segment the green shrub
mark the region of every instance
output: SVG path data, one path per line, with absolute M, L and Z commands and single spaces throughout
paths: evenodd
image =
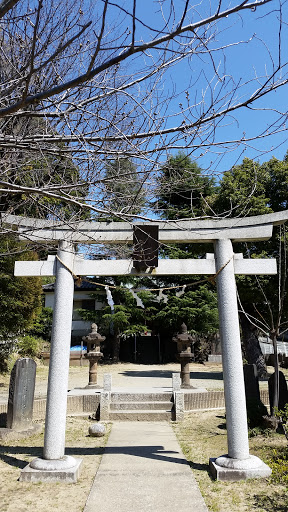
M 199 363 L 203 363 L 208 360 L 208 356 L 211 352 L 212 342 L 212 338 L 210 338 L 208 334 L 208 336 L 202 335 L 197 335 L 196 333 L 195 340 L 193 347 L 194 357 L 194 361 Z
M 17 351 L 20 356 L 25 357 L 29 357 L 34 358 L 38 356 L 41 350 L 41 346 L 43 341 L 42 339 L 27 335 L 28 336 L 24 336 L 18 340 L 17 347 Z
M 277 483 L 288 485 L 288 451 L 287 447 L 281 450 L 282 449 L 273 450 L 273 455 L 272 459 L 268 463 L 272 470 L 272 480 Z
M 249 436 L 249 438 L 251 438 L 259 436 L 268 438 L 273 436 L 274 433 L 275 435 L 275 431 L 274 429 L 268 428 L 264 425 L 260 426 L 257 426 L 253 428 L 249 428 L 248 434 Z
M 274 408 L 274 413 L 276 418 L 278 418 L 281 424 L 285 435 L 287 440 L 288 440 L 288 403 L 286 403 L 284 409 L 285 410 L 279 410 L 278 408 Z
M 9 357 L 13 350 L 14 344 L 10 342 L 8 343 L 2 343 L 4 342 L 0 343 L 0 374 L 2 373 L 6 373 L 10 370 L 9 369 L 8 363 Z
M 37 316 L 33 323 L 33 326 L 29 329 L 28 334 L 34 337 L 43 339 L 50 342 L 52 328 L 53 310 L 49 307 L 42 307 L 41 313 Z

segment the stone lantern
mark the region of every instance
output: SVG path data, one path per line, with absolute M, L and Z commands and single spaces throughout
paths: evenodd
M 97 326 L 94 322 L 91 326 L 91 331 L 89 335 L 81 338 L 87 345 L 87 353 L 85 356 L 89 361 L 89 382 L 86 388 L 98 388 L 97 381 L 97 369 L 98 361 L 103 355 L 100 350 L 100 343 L 106 339 L 105 337 L 100 335 L 97 331 Z
M 178 359 L 181 365 L 181 388 L 187 389 L 191 388 L 190 383 L 190 374 L 189 363 L 193 360 L 194 355 L 191 351 L 191 343 L 194 343 L 194 338 L 188 333 L 186 324 L 184 322 L 181 326 L 180 334 L 179 332 L 171 341 L 177 342 Z

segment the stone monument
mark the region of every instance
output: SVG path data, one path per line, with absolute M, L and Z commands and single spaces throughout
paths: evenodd
M 186 323 L 182 323 L 180 332 L 171 341 L 177 342 L 178 358 L 180 362 L 181 366 L 181 388 L 188 389 L 192 387 L 190 384 L 190 371 L 189 364 L 192 360 L 194 356 L 191 350 L 191 345 L 194 341 L 193 337 L 188 333 Z
M 259 382 L 257 372 L 257 368 L 255 364 L 246 364 L 243 366 L 244 376 L 245 392 L 246 398 L 246 402 L 249 400 L 255 400 L 260 401 L 260 395 Z
M 36 372 L 36 364 L 31 358 L 22 358 L 17 360 L 11 372 L 9 390 L 6 428 L 0 429 L 0 438 L 14 437 L 33 434 L 41 428 L 39 425 L 32 425 L 34 395 Z
M 279 398 L 278 409 L 280 410 L 284 410 L 285 406 L 288 402 L 288 393 L 286 380 L 284 375 L 282 371 L 279 371 Z M 275 372 L 269 377 L 268 382 L 269 396 L 270 410 L 272 416 L 273 414 L 273 407 L 275 388 Z
M 97 326 L 94 322 L 91 326 L 91 331 L 89 335 L 82 338 L 83 341 L 87 343 L 87 353 L 85 356 L 89 361 L 89 382 L 86 388 L 100 388 L 97 384 L 97 368 L 99 359 L 103 357 L 100 347 L 100 343 L 106 339 L 105 336 L 101 336 L 97 331 Z

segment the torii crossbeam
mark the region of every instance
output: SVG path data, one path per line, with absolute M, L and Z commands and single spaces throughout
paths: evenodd
M 215 255 L 207 255 L 206 259 L 186 260 L 159 260 L 158 267 L 148 269 L 144 272 L 136 272 L 130 260 L 106 260 L 86 261 L 76 256 L 74 250 L 74 243 L 131 243 L 133 239 L 133 225 L 128 223 L 101 223 L 97 222 L 63 223 L 18 217 L 7 215 L 2 217 L 2 223 L 18 227 L 20 240 L 58 243 L 57 259 L 49 257 L 46 262 L 15 262 L 15 276 L 56 275 L 55 296 L 47 400 L 43 457 L 31 462 L 29 469 L 39 471 L 55 471 L 55 465 L 63 471 L 71 471 L 78 465 L 74 458 L 65 457 L 65 432 L 70 344 L 74 285 L 73 275 L 134 275 L 209 274 L 216 275 L 222 352 L 224 387 L 227 422 L 228 455 L 220 457 L 212 463 L 218 479 L 227 479 L 227 472 L 232 472 L 236 479 L 270 475 L 271 470 L 259 459 L 249 455 L 248 433 L 240 335 L 236 289 L 235 274 L 277 274 L 275 259 L 244 259 L 233 252 L 232 241 L 247 241 L 266 240 L 271 237 L 274 225 L 282 224 L 288 220 L 288 211 L 246 218 L 153 222 L 159 226 L 159 241 L 165 243 L 214 243 Z

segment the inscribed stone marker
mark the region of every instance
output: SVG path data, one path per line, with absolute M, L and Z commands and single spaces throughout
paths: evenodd
M 23 430 L 29 428 L 32 424 L 33 408 L 36 372 L 36 364 L 31 358 L 21 358 L 16 361 L 11 373 L 9 391 L 7 417 L 7 428 L 18 430 Z
M 279 371 L 279 400 L 278 409 L 280 410 L 284 410 L 286 403 L 288 403 L 288 393 L 286 380 L 284 375 L 283 372 Z M 269 378 L 268 382 L 270 407 L 271 415 L 273 414 L 273 402 L 275 383 L 275 373 L 273 373 Z
M 246 364 L 243 366 L 244 374 L 245 391 L 246 397 L 246 402 L 249 400 L 260 400 L 259 379 L 258 381 L 257 369 L 255 364 Z

